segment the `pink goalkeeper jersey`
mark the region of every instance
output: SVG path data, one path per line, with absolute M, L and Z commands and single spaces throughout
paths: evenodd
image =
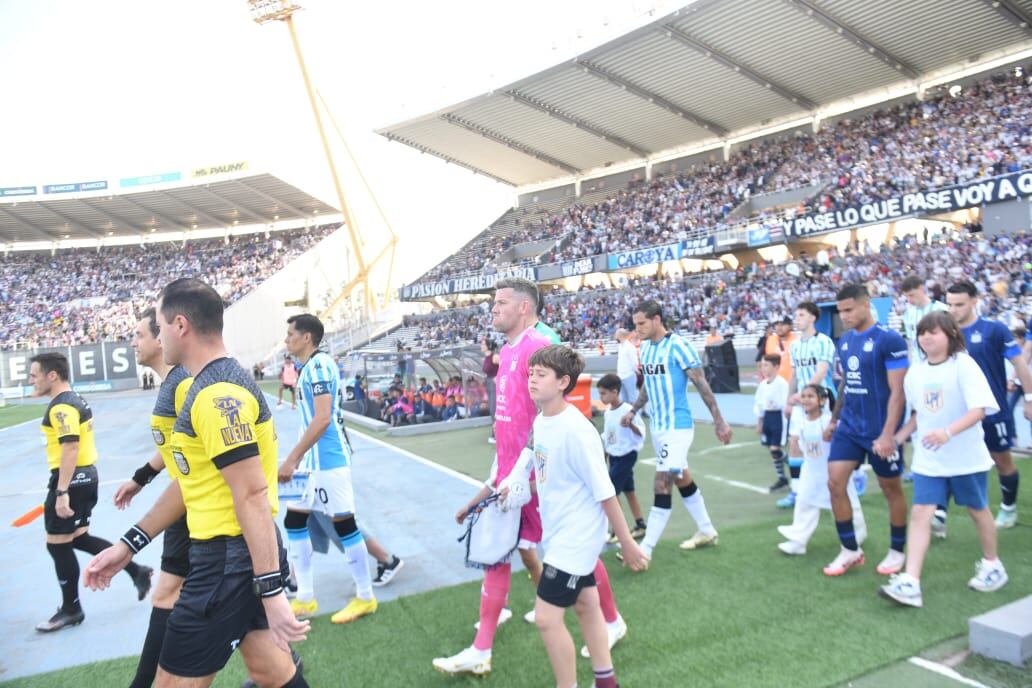
M 507 343 L 501 348 L 499 356 L 499 367 L 496 379 L 496 423 L 495 430 L 498 465 L 497 480 L 502 480 L 510 473 L 522 450 L 526 445 L 538 410 L 528 391 L 529 371 L 529 359 L 537 351 L 550 345 L 549 341 L 531 327 L 511 345 Z

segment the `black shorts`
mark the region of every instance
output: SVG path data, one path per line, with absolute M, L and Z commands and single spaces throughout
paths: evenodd
M 784 416 L 782 411 L 778 410 L 768 410 L 763 414 L 761 429 L 761 444 L 766 447 L 779 447 L 785 444 L 784 439 Z
M 620 456 L 610 456 L 609 476 L 617 494 L 635 491 L 634 475 L 633 470 L 637 459 L 638 451 L 632 451 L 627 454 Z
M 190 569 L 189 553 L 191 544 L 185 514 L 164 531 L 163 546 L 161 558 L 161 571 L 184 578 L 186 578 Z
M 168 619 L 165 639 L 159 661 L 161 668 L 172 675 L 184 677 L 201 677 L 216 673 L 224 667 L 237 647 L 249 631 L 267 629 L 268 625 L 261 600 L 253 592 L 252 581 L 254 573 L 249 552 L 242 536 L 191 541 L 189 561 L 190 568 L 177 601 Z M 280 567 L 285 578 L 289 572 L 285 551 L 280 541 L 279 548 Z
M 577 576 L 564 572 L 546 563 L 537 590 L 537 596 L 548 603 L 561 608 L 568 608 L 574 605 L 582 589 L 589 587 L 595 587 L 596 583 L 593 572 L 583 576 Z
M 44 517 L 45 533 L 55 535 L 73 534 L 77 529 L 89 526 L 92 510 L 98 502 L 98 473 L 95 465 L 75 468 L 68 490 L 71 510 L 75 513 L 69 518 L 60 518 L 56 512 L 56 487 L 58 479 L 58 468 L 51 471 L 44 507 Z

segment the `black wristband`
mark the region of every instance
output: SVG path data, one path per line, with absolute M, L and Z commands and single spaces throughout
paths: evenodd
M 135 471 L 132 477 L 132 480 L 142 487 L 148 484 L 158 475 L 160 471 L 156 470 L 148 462 Z
M 138 553 L 151 542 L 151 538 L 143 529 L 136 525 L 134 525 L 120 538 L 130 549 L 134 554 Z
M 260 598 L 266 598 L 275 596 L 283 592 L 283 579 L 281 571 L 273 571 L 265 574 L 254 576 L 252 580 L 253 591 L 256 596 Z

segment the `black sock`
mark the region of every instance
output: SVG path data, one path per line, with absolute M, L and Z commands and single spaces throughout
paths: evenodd
M 1015 505 L 1018 493 L 1019 479 L 1019 474 L 1016 470 L 1012 475 L 1000 475 L 999 480 L 1001 488 L 1001 500 L 1002 504 L 1009 507 Z
M 309 684 L 307 684 L 300 670 L 296 670 L 292 678 L 287 683 L 282 686 L 282 688 L 308 688 Z
M 62 592 L 62 610 L 70 613 L 81 609 L 79 601 L 78 590 L 79 565 L 71 543 L 47 543 L 47 549 L 54 561 L 56 575 Z
M 92 535 L 87 532 L 75 538 L 71 543 L 75 548 L 93 555 L 98 554 L 105 549 L 113 545 L 112 543 L 104 539 Z M 135 579 L 140 567 L 134 562 L 130 561 L 125 568 L 126 573 Z
M 785 470 L 784 452 L 779 448 L 770 451 L 776 473 L 780 478 L 787 479 L 787 476 Z
M 150 688 L 154 680 L 166 630 L 167 621 L 172 609 L 153 607 L 151 613 L 148 629 L 140 656 L 136 674 L 129 688 Z
M 856 538 L 852 519 L 845 521 L 836 521 L 836 526 L 841 544 L 848 550 L 856 551 L 859 547 Z
M 642 518 L 638 518 L 637 520 L 636 518 L 635 526 L 639 528 L 644 529 L 646 528 L 646 523 L 644 519 Z
M 907 527 L 905 523 L 902 525 L 894 525 L 890 523 L 890 549 L 903 553 L 905 547 Z
M 798 480 L 801 474 L 801 468 L 803 459 L 799 458 L 794 464 L 791 460 L 789 466 L 790 475 L 792 479 Z

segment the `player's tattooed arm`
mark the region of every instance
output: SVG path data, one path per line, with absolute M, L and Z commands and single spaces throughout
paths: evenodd
M 705 377 L 704 370 L 700 367 L 685 370 L 689 379 L 696 388 L 700 396 L 710 412 L 713 419 L 715 429 L 718 438 L 723 444 L 727 444 L 731 438 L 731 430 L 729 425 L 723 417 L 714 394 Z
M 638 397 L 632 405 L 632 410 L 626 414 L 620 421 L 620 425 L 624 427 L 631 427 L 634 418 L 638 412 L 646 406 L 648 402 L 648 398 L 645 386 L 643 385 L 639 391 Z

